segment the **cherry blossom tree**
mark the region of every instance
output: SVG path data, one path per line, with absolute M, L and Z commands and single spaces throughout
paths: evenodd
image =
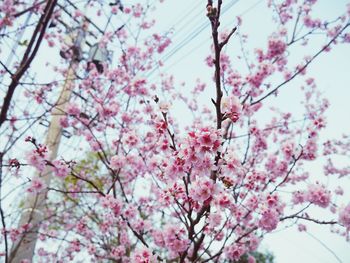
M 0 211 L 2 227 L 1 254 L 5 262 L 63 262 L 69 261 L 128 262 L 235 262 L 241 260 L 256 262 L 256 251 L 264 237 L 286 222 L 306 232 L 308 223 L 323 225 L 348 240 L 350 228 L 350 203 L 343 202 L 341 182 L 347 178 L 350 167 L 338 167 L 334 161 L 334 155 L 349 156 L 350 146 L 349 136 L 321 141 L 319 134 L 326 126 L 325 114 L 330 105 L 317 89 L 317 79 L 308 74 L 308 68 L 321 56 L 350 41 L 350 6 L 336 18 L 316 17 L 314 10 L 318 4 L 316 0 L 302 0 L 266 1 L 275 25 L 264 46 L 249 50 L 251 45 L 248 33 L 239 30 L 244 20 L 241 16 L 233 19 L 231 29 L 225 32 L 220 24 L 226 2 L 221 0 L 207 1 L 197 8 L 203 10 L 202 17 L 208 25 L 207 33 L 211 35 L 210 49 L 205 61 L 211 72 L 211 82 L 206 83 L 199 74 L 195 87 L 176 84 L 181 77 L 164 73 L 162 59 L 171 45 L 171 32 L 157 32 L 152 14 L 159 1 L 115 1 L 35 1 L 31 3 L 6 0 L 0 5 L 1 54 L 14 54 L 16 63 L 1 61 L 1 94 L 3 98 L 0 119 Z M 297 79 L 304 81 L 302 87 L 293 87 L 303 94 L 303 120 L 298 120 L 297 114 L 278 108 L 268 108 L 270 101 L 278 99 L 284 87 Z M 326 186 L 305 167 L 321 157 L 325 159 L 324 174 L 339 184 L 334 187 Z M 182 122 L 184 118 L 175 108 L 179 104 L 189 116 L 192 124 L 185 126 Z M 57 123 L 54 144 L 43 136 Z M 305 48 L 304 57 L 293 56 L 297 48 Z M 17 43 L 15 49 L 7 46 L 7 40 Z M 152 81 L 150 76 L 155 70 L 159 81 Z M 23 257 L 20 252 L 27 248 L 32 252 Z M 228 47 L 236 38 L 240 44 Z M 62 102 L 62 90 L 69 93 Z M 293 124 L 303 123 L 302 127 Z

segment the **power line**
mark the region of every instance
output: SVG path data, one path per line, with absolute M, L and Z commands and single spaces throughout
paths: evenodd
M 200 16 L 203 12 L 204 11 L 200 8 L 198 8 L 198 4 L 196 3 L 194 7 L 188 11 L 185 15 L 180 18 L 174 23 L 173 22 L 173 26 L 171 26 L 169 30 L 173 28 L 175 28 L 183 23 L 185 24 L 183 25 L 177 29 L 173 35 L 173 37 L 177 37 L 175 36 L 179 34 L 178 33 L 183 31 L 185 28 L 190 26 L 192 22 L 196 21 L 193 19 L 198 18 L 199 21 L 194 23 L 196 24 L 201 21 L 201 16 Z M 194 13 L 195 9 L 198 9 L 198 13 L 197 11 L 194 15 L 190 16 L 193 11 Z M 184 23 L 188 20 L 190 21 L 188 23 Z
M 209 22 L 205 21 L 194 30 L 186 37 L 175 47 L 169 52 L 160 59 L 163 63 L 170 59 L 173 56 L 182 48 L 192 41 L 194 39 L 209 26 Z M 228 5 L 224 7 L 222 11 L 222 15 L 224 14 L 238 2 L 240 0 L 232 0 Z M 157 70 L 157 67 L 156 67 L 146 76 L 149 77 Z
M 205 44 L 207 43 L 208 39 L 206 39 L 194 47 L 189 51 L 181 57 L 166 68 L 165 71 L 167 71 L 173 67 L 187 57 L 196 50 L 201 47 Z M 256 2 L 238 15 L 238 16 L 243 16 L 250 12 L 263 2 L 263 0 L 259 0 Z M 227 27 L 230 25 L 228 24 L 227 24 L 223 27 Z M 149 76 L 153 74 L 153 72 L 149 74 Z
M 179 50 L 186 45 L 195 38 L 202 32 L 206 29 L 206 27 L 210 25 L 209 21 L 206 20 L 206 21 L 201 24 L 197 29 L 193 31 L 191 35 L 187 36 L 181 43 L 168 54 L 164 57 L 163 57 L 162 61 L 164 62 L 170 58 L 172 56 L 178 52 L 178 50 Z M 238 2 L 240 0 L 233 0 L 229 5 L 224 7 L 222 11 L 222 15 L 224 14 Z

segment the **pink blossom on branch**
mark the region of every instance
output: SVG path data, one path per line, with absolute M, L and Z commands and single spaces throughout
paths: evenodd
M 350 146 L 346 138 L 325 141 L 322 149 L 321 132 L 327 127 L 326 114 L 329 104 L 317 90 L 317 78 L 310 76 L 308 67 L 318 56 L 339 44 L 348 42 L 348 13 L 333 21 L 315 15 L 314 8 L 318 1 L 267 1 L 273 13 L 274 29 L 266 34 L 266 43 L 261 48 L 250 42 L 249 35 L 237 31 L 245 28 L 226 30 L 219 27 L 222 1 L 208 1 L 206 6 L 208 23 L 211 27 L 212 46 L 205 62 L 210 68 L 212 83 L 197 79 L 191 88 L 178 76 L 166 75 L 163 66 L 171 56 L 173 39 L 170 33 L 155 32 L 152 6 L 142 3 L 130 4 L 122 0 L 107 7 L 111 14 L 110 23 L 98 40 L 98 49 L 113 49 L 112 61 L 102 61 L 102 71 L 82 59 L 74 70 L 74 80 L 66 80 L 72 57 L 60 58 L 62 63 L 51 67 L 59 77 L 50 83 L 20 84 L 25 87 L 25 94 L 43 112 L 38 119 L 44 128 L 51 120 L 48 115 L 55 103 L 54 99 L 63 79 L 73 91 L 69 104 L 59 113 L 63 149 L 59 158 L 48 162 L 49 152 L 47 147 L 30 138 L 32 150 L 26 153 L 23 159 L 6 154 L 4 161 L 20 175 L 28 171 L 26 167 L 34 167 L 40 175 L 31 177 L 26 186 L 31 195 L 44 193 L 47 198 L 44 212 L 47 217 L 41 224 L 39 236 L 43 243 L 63 241 L 55 257 L 44 248 L 36 251 L 45 260 L 53 256 L 58 262 L 66 260 L 73 261 L 87 255 L 94 261 L 147 262 L 169 261 L 184 262 L 239 261 L 243 256 L 254 262 L 253 252 L 257 250 L 263 236 L 281 228 L 283 221 L 298 220 L 298 231 L 308 231 L 303 221 L 334 226 L 339 233 L 345 235 L 349 232 L 349 206 L 337 205 L 338 199 L 346 195 L 346 189 L 332 188 L 320 183 L 314 183 L 314 174 L 308 171 L 307 164 L 327 155 L 324 173 L 330 177 L 335 174 L 342 178 L 348 174 L 347 167 L 339 168 L 333 160 L 335 154 L 348 155 Z M 286 89 L 295 88 L 293 80 L 301 77 L 304 86 L 299 90 L 304 96 L 297 112 L 288 112 L 283 108 L 269 107 L 269 103 Z M 74 55 L 73 49 L 63 42 L 64 37 L 61 25 L 52 25 L 45 38 L 52 50 L 67 49 Z M 21 125 L 36 116 L 31 108 L 22 113 L 16 109 L 5 133 L 11 141 Z M 104 4 L 92 2 L 87 6 L 90 20 L 99 20 L 87 34 L 89 43 L 98 32 L 97 28 L 103 20 Z M 7 0 L 8 8 L 2 6 L 5 16 L 1 16 L 0 25 L 8 27 L 15 21 L 13 13 L 17 11 L 12 2 Z M 3 227 L 10 243 L 25 234 L 22 228 Z M 313 217 L 310 207 L 331 212 L 332 220 L 326 221 Z M 54 185 L 45 185 L 42 173 L 47 170 L 55 176 Z M 321 46 L 304 46 L 316 36 L 324 38 Z M 83 11 L 75 10 L 71 15 L 78 20 L 85 17 Z M 73 23 L 77 23 L 62 12 L 54 16 Z M 240 38 L 239 45 L 227 45 L 235 38 Z M 293 55 L 298 48 L 303 52 L 301 58 Z M 178 105 L 185 114 L 177 114 Z M 45 11 L 38 7 L 33 13 Z M 304 115 L 301 122 L 298 111 Z

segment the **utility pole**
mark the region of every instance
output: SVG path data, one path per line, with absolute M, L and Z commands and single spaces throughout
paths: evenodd
M 13 243 L 9 257 L 9 263 L 20 263 L 23 259 L 31 260 L 33 258 L 41 222 L 45 219 L 46 215 L 45 213 L 46 209 L 45 207 L 48 191 L 46 187 L 43 190 L 35 194 L 28 194 L 19 221 L 19 227 L 26 224 L 31 225 L 25 233 L 21 234 L 17 241 Z M 46 145 L 49 150 L 49 154 L 48 161 L 50 162 L 57 158 L 57 154 L 62 134 L 62 129 L 60 125 L 60 118 L 64 113 L 71 96 L 73 88 L 74 80 L 81 56 L 82 43 L 85 38 L 85 34 L 87 30 L 87 24 L 85 20 L 82 26 L 80 27 L 71 49 L 72 55 L 70 64 L 66 74 L 66 79 L 56 104 L 51 113 L 52 117 L 48 130 L 46 141 Z M 48 188 L 53 177 L 52 171 L 52 167 L 47 166 L 43 172 L 38 175 Z

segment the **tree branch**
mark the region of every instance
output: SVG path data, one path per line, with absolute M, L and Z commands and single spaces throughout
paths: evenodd
M 254 105 L 258 103 L 259 103 L 278 91 L 279 89 L 280 88 L 287 83 L 292 80 L 308 67 L 308 65 L 312 63 L 317 57 L 327 49 L 328 49 L 333 42 L 335 42 L 335 41 L 344 30 L 350 26 L 350 23 L 347 23 L 328 43 L 313 56 L 310 60 L 306 62 L 304 66 L 299 69 L 288 79 L 284 81 L 271 91 L 264 95 L 260 98 L 255 101 L 254 101 L 249 105 Z
M 20 80 L 29 67 L 31 63 L 35 57 L 38 51 L 45 34 L 48 24 L 52 16 L 55 7 L 58 0 L 49 0 L 39 21 L 33 33 L 30 41 L 24 54 L 18 70 L 13 74 L 12 79 L 5 97 L 4 98 L 3 103 L 0 114 L 0 128 L 5 121 L 6 121 L 7 115 L 13 95 L 17 86 L 18 86 Z

